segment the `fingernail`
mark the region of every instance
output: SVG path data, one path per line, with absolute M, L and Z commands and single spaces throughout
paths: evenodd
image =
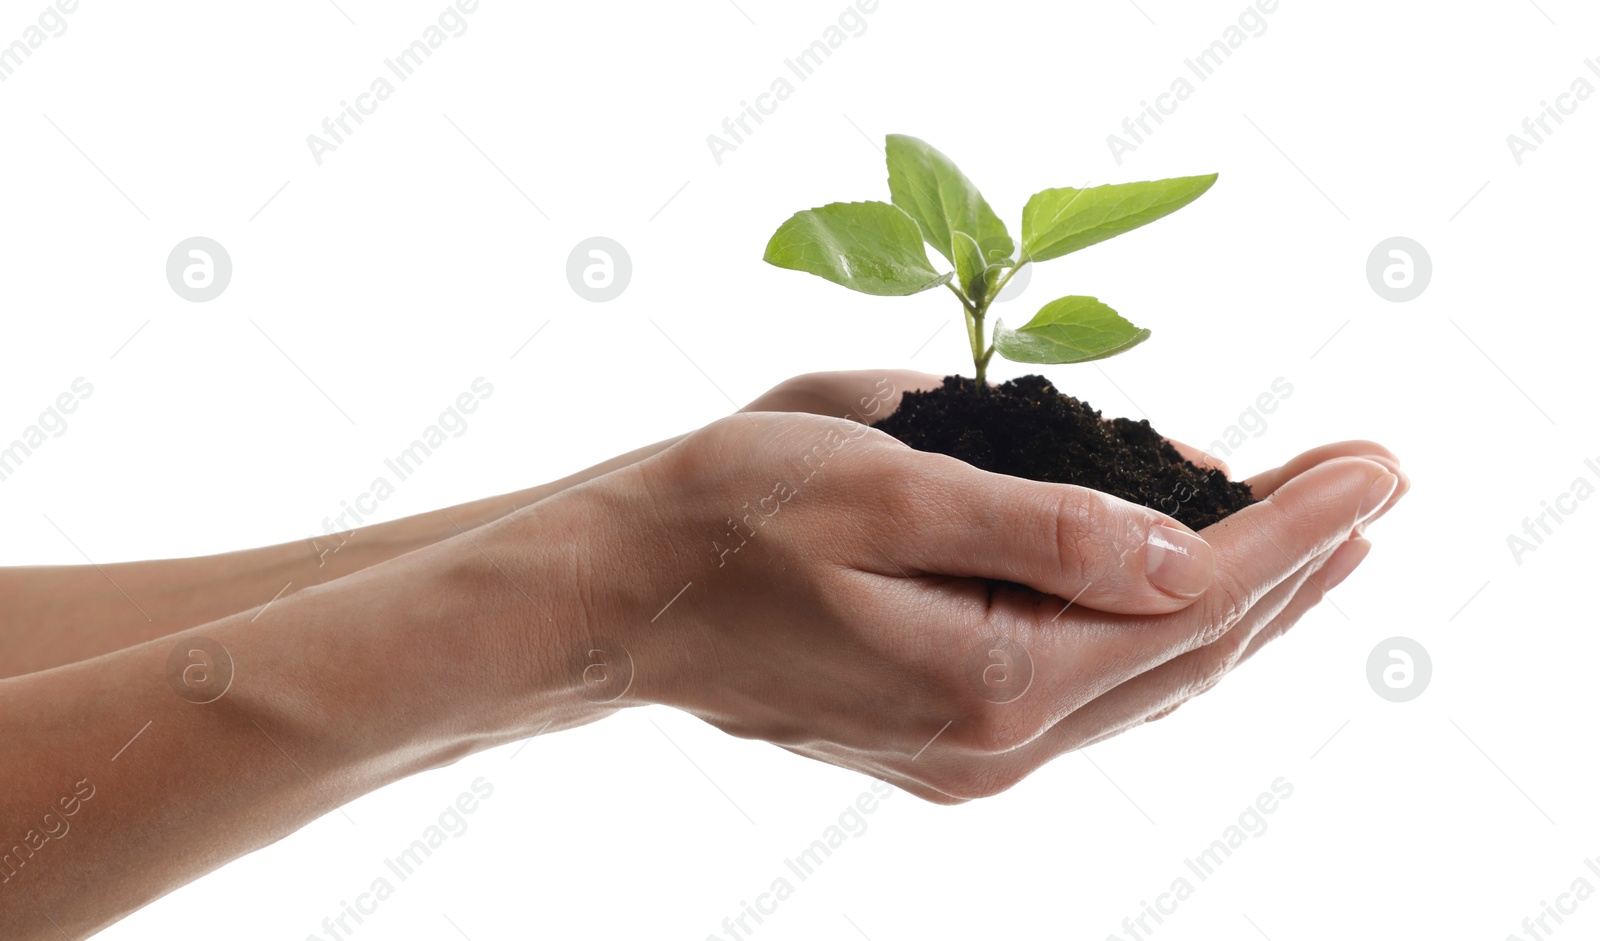
M 1409 477 L 1400 466 L 1398 461 L 1387 456 L 1369 455 L 1363 455 L 1363 459 L 1377 463 L 1397 476 L 1399 481 L 1395 494 L 1390 495 L 1392 500 L 1404 495 L 1410 488 Z
M 1358 512 L 1357 523 L 1365 522 L 1385 505 L 1398 486 L 1399 478 L 1395 474 L 1385 471 L 1373 480 Z
M 1321 570 L 1320 577 L 1322 591 L 1327 592 L 1332 590 L 1345 580 L 1364 560 L 1371 548 L 1372 543 L 1361 537 L 1354 537 L 1338 548 L 1329 558 Z
M 1183 598 L 1197 597 L 1209 587 L 1213 578 L 1214 560 L 1211 547 L 1200 537 L 1190 532 L 1163 525 L 1154 525 L 1149 532 L 1146 545 L 1146 574 L 1150 583 L 1163 592 Z

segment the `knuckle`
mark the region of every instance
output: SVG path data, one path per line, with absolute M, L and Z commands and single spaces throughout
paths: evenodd
M 693 432 L 676 445 L 649 460 L 672 467 L 672 475 L 680 479 L 724 481 L 731 472 L 754 469 L 752 453 L 762 453 L 754 445 L 766 442 L 782 433 L 770 420 L 758 414 L 740 412 L 720 418 Z
M 1233 657 L 1226 653 L 1204 650 L 1186 670 L 1187 675 L 1183 687 L 1186 698 L 1203 694 L 1216 686 L 1230 671 L 1233 665 Z
M 877 436 L 888 437 L 881 432 L 863 425 L 855 426 L 867 432 L 841 444 L 835 444 L 831 453 L 825 443 L 820 454 L 808 454 L 804 459 L 805 473 L 821 478 L 829 474 L 839 489 L 839 495 L 848 500 L 851 507 L 869 509 L 878 515 L 901 519 L 915 516 L 915 508 L 925 501 L 929 475 L 919 458 L 922 453 L 909 450 L 893 439 L 881 442 Z
M 849 418 L 803 414 L 792 414 L 785 417 L 787 437 L 785 444 L 797 469 L 809 476 L 825 475 L 850 479 L 864 468 L 876 468 L 885 462 L 874 459 L 863 459 L 863 453 L 872 457 L 906 447 L 883 432 Z
M 822 392 L 822 385 L 821 380 L 825 378 L 826 374 L 816 373 L 808 373 L 787 378 L 779 382 L 768 391 L 767 396 L 820 396 Z
M 1109 577 L 1120 561 L 1112 559 L 1107 550 L 1106 536 L 1110 513 L 1098 495 L 1075 488 L 1064 488 L 1055 497 L 1052 518 L 1054 526 L 1054 541 L 1057 553 L 1057 569 L 1068 584 L 1086 586 Z
M 1257 634 L 1240 654 L 1241 661 L 1257 653 L 1264 647 L 1282 637 L 1297 625 L 1302 616 L 1302 612 L 1294 612 L 1281 616 L 1271 625 Z
M 1225 635 L 1242 620 L 1255 600 L 1254 591 L 1232 574 L 1218 570 L 1212 585 L 1207 591 L 1201 612 L 1203 617 L 1196 639 L 1196 646 L 1205 646 L 1213 643 Z
M 870 490 L 870 505 L 875 506 L 878 513 L 897 523 L 905 525 L 912 532 L 916 532 L 924 514 L 920 512 L 926 502 L 927 477 L 919 472 L 911 461 L 892 459 L 874 461 L 863 473 L 862 483 Z

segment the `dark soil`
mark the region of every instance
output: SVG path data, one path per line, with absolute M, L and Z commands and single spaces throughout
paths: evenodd
M 1146 420 L 1104 419 L 1089 404 L 1058 392 L 1043 376 L 1028 375 L 991 388 L 986 396 L 977 394 L 974 379 L 948 376 L 940 389 L 906 393 L 896 412 L 873 425 L 914 448 L 954 456 L 982 469 L 1035 480 L 1086 486 L 1159 511 L 1197 531 L 1256 501 L 1245 483 L 1228 481 L 1220 472 L 1195 465 L 1182 457 Z

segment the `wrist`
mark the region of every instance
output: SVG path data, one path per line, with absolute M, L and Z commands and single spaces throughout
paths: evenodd
M 490 728 L 511 730 L 513 739 L 588 723 L 634 703 L 606 691 L 630 685 L 620 673 L 610 683 L 585 659 L 612 619 L 594 603 L 609 603 L 608 593 L 593 590 L 612 581 L 592 550 L 595 530 L 602 525 L 601 512 L 579 492 L 575 499 L 559 494 L 522 507 L 482 526 L 462 532 L 441 546 L 440 563 L 432 567 L 426 595 L 446 606 L 454 650 L 480 650 L 485 661 L 469 709 L 485 719 Z
M 524 590 L 518 591 L 486 561 L 481 568 L 512 593 L 503 629 L 519 636 L 529 675 L 539 676 L 549 702 L 603 716 L 624 707 L 657 703 L 672 704 L 695 659 L 692 642 L 700 624 L 688 614 L 696 588 L 704 592 L 704 560 L 674 535 L 684 528 L 673 521 L 672 481 L 661 479 L 655 462 L 614 471 L 546 498 L 481 531 L 480 547 L 496 562 L 520 552 L 528 568 L 519 573 L 500 563 Z
M 303 729 L 329 751 L 339 751 L 356 764 L 382 770 L 384 781 L 451 763 L 467 754 L 591 721 L 606 714 L 573 693 L 556 652 L 572 647 L 571 605 L 561 576 L 560 555 L 538 539 L 507 531 L 496 523 L 472 529 L 281 600 L 262 620 L 298 615 L 315 619 L 281 688 L 299 687 L 307 711 L 324 716 L 343 716 L 350 720 Z

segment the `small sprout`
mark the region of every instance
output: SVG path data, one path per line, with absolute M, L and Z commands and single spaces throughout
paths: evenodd
M 997 319 L 991 340 L 983 329 L 990 305 L 1023 265 L 1058 258 L 1152 222 L 1189 204 L 1213 185 L 1217 174 L 1084 188 L 1051 188 L 1033 194 L 1023 209 L 1020 247 L 973 183 L 943 154 L 917 138 L 889 134 L 886 147 L 891 204 L 878 201 L 831 204 L 797 213 L 779 227 L 768 244 L 763 259 L 776 266 L 812 273 L 859 292 L 899 297 L 945 286 L 961 300 L 979 391 L 986 390 L 986 367 L 995 353 L 1013 361 L 1035 364 L 1064 364 L 1100 359 L 1126 351 L 1151 336 L 1093 297 L 1071 295 L 1047 302 L 1027 324 L 1012 330 Z M 924 249 L 923 242 L 933 247 L 952 269 L 941 274 Z

